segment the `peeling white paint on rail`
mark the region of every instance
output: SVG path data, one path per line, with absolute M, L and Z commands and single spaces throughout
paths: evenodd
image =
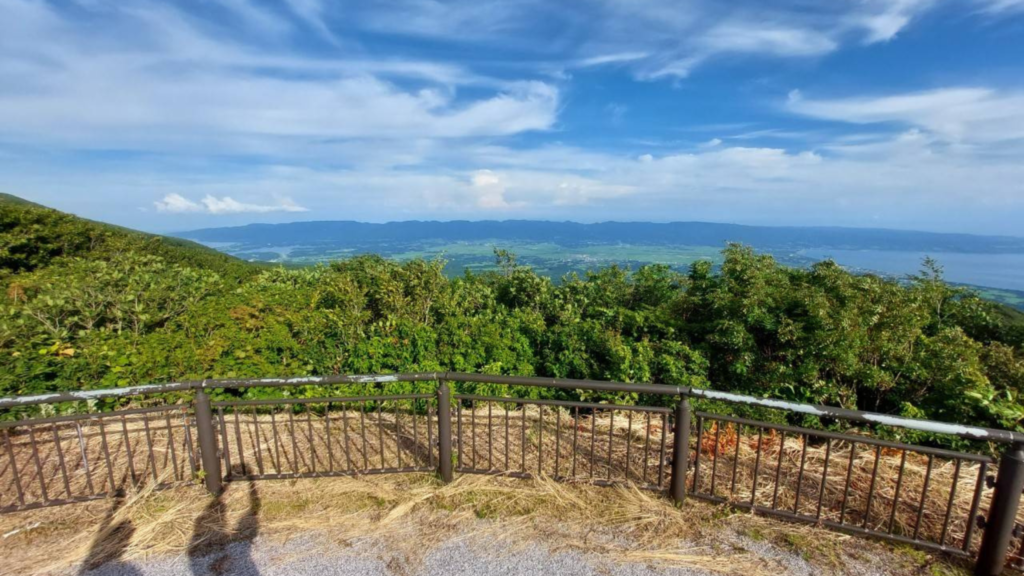
M 871 413 L 866 413 L 862 415 L 868 421 L 889 426 L 908 428 L 935 433 L 968 436 L 980 439 L 990 437 L 989 431 L 983 428 L 974 427 L 930 421 L 903 418 Z
M 372 383 L 395 382 L 399 380 L 397 376 L 391 375 L 384 375 L 380 376 L 370 375 L 354 375 L 350 377 L 356 382 L 363 383 Z
M 269 378 L 246 380 L 243 382 L 255 384 L 306 384 L 319 383 L 325 380 L 325 377 L 309 376 L 304 377 L 280 378 Z M 203 388 L 219 388 L 224 387 L 224 383 L 216 380 L 203 381 Z
M 805 404 L 772 399 L 768 399 L 711 390 L 694 388 L 689 391 L 691 395 L 704 398 L 765 407 L 819 416 L 846 419 L 861 418 L 866 421 L 883 425 L 935 433 L 982 439 L 993 437 L 991 432 L 984 428 L 932 421 L 913 419 L 867 412 L 855 413 L 841 409 L 831 409 Z M 1013 433 L 1007 432 L 1007 437 L 1011 437 Z
M 62 392 L 30 396 L 0 397 L 1 404 L 11 403 L 16 405 L 52 402 L 77 401 L 86 401 L 110 396 L 133 395 L 139 395 L 149 393 L 167 391 L 179 391 L 184 389 L 187 385 L 183 383 L 172 383 L 159 385 L 142 385 L 120 388 Z
M 765 399 L 718 391 L 695 388 L 691 390 L 691 394 L 705 398 L 745 404 L 754 404 L 771 408 L 786 410 L 809 414 L 819 416 L 828 416 L 829 413 L 811 405 L 771 399 Z

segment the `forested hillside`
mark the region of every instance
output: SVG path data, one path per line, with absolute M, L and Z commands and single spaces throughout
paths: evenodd
M 720 269 L 699 261 L 684 275 L 662 266 L 647 266 L 631 272 L 613 267 L 555 282 L 516 264 L 513 254 L 498 252 L 499 272 L 446 279 L 442 262 L 417 260 L 400 264 L 371 255 L 304 269 L 258 268 L 193 244 L 120 229 L 30 205 L 0 202 L 0 277 L 4 290 L 0 319 L 0 395 L 108 387 L 182 379 L 443 370 L 687 384 L 788 399 L 1000 427 L 1019 427 L 1024 411 L 1018 395 L 1024 387 L 1024 329 L 1020 314 L 945 284 L 935 269 L 903 283 L 848 273 L 828 261 L 805 270 L 782 267 L 770 257 L 736 245 L 726 248 Z M 282 391 L 246 390 L 245 394 L 278 394 Z

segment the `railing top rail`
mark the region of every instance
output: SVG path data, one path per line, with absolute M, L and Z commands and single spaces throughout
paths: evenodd
M 250 379 L 208 379 L 110 389 L 62 392 L 38 395 L 0 398 L 0 409 L 41 404 L 156 394 L 194 389 L 298 386 L 305 385 L 359 384 L 442 380 L 612 392 L 635 392 L 647 394 L 677 395 L 787 411 L 811 415 L 961 437 L 976 440 L 1012 443 L 1024 443 L 1024 434 L 1013 431 L 909 418 L 842 408 L 785 401 L 692 387 L 644 383 L 631 383 L 555 378 L 475 374 L 455 372 L 424 372 L 380 375 L 348 375 Z
M 149 395 L 208 388 L 282 387 L 286 386 L 375 383 L 421 381 L 434 381 L 444 378 L 444 373 L 431 372 L 429 373 L 408 373 L 381 375 L 353 375 L 313 376 L 281 378 L 243 379 L 218 379 L 196 380 L 159 384 L 142 385 L 119 388 L 58 392 L 27 396 L 0 397 L 0 409 L 4 409 L 32 405 L 94 400 L 99 399 Z

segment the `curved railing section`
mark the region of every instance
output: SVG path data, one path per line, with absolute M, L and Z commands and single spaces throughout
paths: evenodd
M 976 574 L 999 574 L 1006 564 L 1020 561 L 1019 501 L 1024 484 L 1024 436 L 1018 432 L 914 419 L 680 386 L 443 372 L 256 379 L 222 379 L 0 398 L 0 414 L 34 416 L 0 421 L 0 512 L 11 512 L 109 497 L 146 483 L 161 488 L 201 479 L 211 493 L 220 493 L 224 481 L 397 473 L 436 473 L 446 482 L 458 474 L 490 474 L 606 485 L 624 483 L 666 492 L 677 503 L 689 496 L 777 517 L 976 559 Z M 711 409 L 723 405 L 745 406 L 891 429 L 904 429 L 1005 446 L 998 461 L 991 456 L 890 441 L 876 437 L 741 418 Z M 37 418 L 44 406 L 91 406 L 110 399 L 136 398 L 145 403 L 166 394 L 178 403 Z M 243 399 L 246 388 L 284 388 L 295 391 L 330 390 L 328 396 Z M 576 401 L 581 392 L 638 394 L 641 402 L 630 404 Z M 533 388 L 566 391 L 541 399 L 523 392 Z

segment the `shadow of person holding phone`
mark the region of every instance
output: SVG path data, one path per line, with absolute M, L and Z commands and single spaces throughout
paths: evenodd
M 227 518 L 227 507 L 224 499 L 229 490 L 234 489 L 233 483 L 228 482 L 223 492 L 212 501 L 195 520 L 193 532 L 188 548 L 188 556 L 191 573 L 196 576 L 206 575 L 225 576 L 232 574 L 243 574 L 247 576 L 258 576 L 259 572 L 252 557 L 252 549 L 259 532 L 258 520 L 261 504 L 259 493 L 252 479 L 247 481 L 248 505 L 246 512 L 237 522 L 233 530 L 229 529 Z M 247 476 L 248 469 L 237 466 L 233 470 L 232 477 Z
M 137 567 L 123 560 L 135 531 L 135 527 L 130 519 L 117 520 L 117 514 L 124 504 L 125 498 L 123 486 L 126 478 L 122 478 L 121 483 L 122 487 L 115 490 L 111 500 L 111 505 L 105 514 L 98 529 L 87 554 L 80 567 L 78 574 L 116 574 L 120 576 L 142 576 Z

